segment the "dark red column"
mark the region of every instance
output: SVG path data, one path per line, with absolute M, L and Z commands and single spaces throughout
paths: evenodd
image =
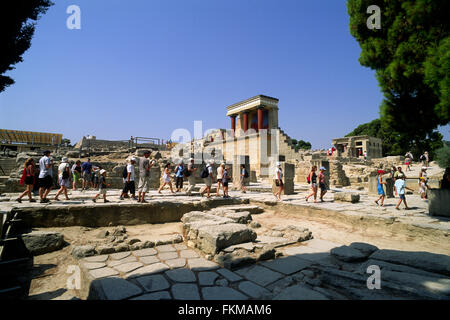
M 258 130 L 259 132 L 262 128 L 263 130 L 263 109 L 261 108 L 259 108 L 257 112 L 258 120 Z
M 236 124 L 236 117 L 237 116 L 233 115 L 231 117 L 230 115 L 231 121 L 231 131 L 232 129 L 231 136 L 233 137 L 235 136 Z
M 248 129 L 248 114 L 246 111 L 245 113 L 243 113 L 244 130 L 244 133 L 246 133 Z

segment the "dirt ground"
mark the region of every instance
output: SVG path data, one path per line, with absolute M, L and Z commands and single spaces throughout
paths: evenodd
M 308 228 L 316 239 L 321 239 L 347 245 L 353 242 L 366 242 L 377 246 L 381 249 L 392 249 L 406 251 L 426 251 L 435 253 L 448 254 L 448 243 L 441 243 L 412 238 L 399 234 L 388 234 L 380 232 L 370 232 L 358 230 L 350 225 L 342 223 L 333 222 L 318 218 L 310 219 L 285 213 L 266 210 L 264 214 L 253 215 L 253 220 L 259 222 L 263 227 L 255 231 L 261 234 L 266 234 L 272 227 L 290 224 Z M 31 280 L 28 299 L 39 300 L 77 298 L 78 294 L 77 290 L 66 290 L 66 282 L 69 275 L 66 271 L 70 265 L 77 265 L 77 261 L 72 257 L 70 253 L 73 246 L 91 243 L 104 240 L 96 237 L 101 231 L 106 230 L 111 232 L 115 227 L 94 228 L 78 227 L 69 227 L 67 228 L 52 228 L 51 230 L 63 233 L 65 239 L 70 245 L 58 251 L 35 257 L 33 270 L 27 275 Z M 160 239 L 175 233 L 182 233 L 182 222 L 147 225 L 126 226 L 128 239 L 138 238 L 142 241 Z

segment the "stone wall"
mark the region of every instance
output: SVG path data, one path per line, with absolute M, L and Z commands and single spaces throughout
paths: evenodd
M 450 217 L 450 190 L 446 189 L 432 189 L 428 191 L 429 203 L 429 214 L 433 216 L 441 216 Z

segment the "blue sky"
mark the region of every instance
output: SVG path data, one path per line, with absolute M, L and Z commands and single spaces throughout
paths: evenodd
M 359 66 L 360 47 L 348 31 L 348 17 L 344 0 L 281 0 L 81 0 L 57 1 L 39 21 L 31 47 L 24 55 L 24 62 L 16 65 L 16 69 L 8 73 L 17 83 L 0 94 L 0 128 L 61 133 L 75 143 L 88 133 L 100 139 L 125 140 L 132 135 L 168 139 L 175 128 L 187 128 L 193 135 L 193 120 L 203 120 L 203 129 L 230 127 L 230 120 L 226 116 L 226 106 L 259 94 L 280 98 L 279 126 L 293 138 L 310 141 L 315 149 L 329 147 L 333 138 L 344 136 L 358 125 L 377 118 L 382 95 L 372 70 Z M 81 30 L 69 30 L 66 26 L 66 8 L 73 3 L 81 8 Z M 450 140 L 449 125 L 440 131 Z

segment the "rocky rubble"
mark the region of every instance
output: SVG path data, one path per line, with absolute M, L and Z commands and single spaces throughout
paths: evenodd
M 229 269 L 233 269 L 248 264 L 252 264 L 257 262 L 274 258 L 278 255 L 276 248 L 287 245 L 308 240 L 312 238 L 312 233 L 307 229 L 291 225 L 287 226 L 277 226 L 272 229 L 272 236 L 258 236 L 254 229 L 262 228 L 260 224 L 252 220 L 251 212 L 258 213 L 264 212 L 261 208 L 254 206 L 225 206 L 204 212 L 198 211 L 194 211 L 184 214 L 182 219 L 186 239 L 188 240 L 187 244 L 202 251 L 209 259 L 213 259 L 219 264 Z M 265 234 L 266 230 L 264 227 L 263 231 Z
M 132 250 L 138 250 L 152 248 L 158 245 L 173 244 L 184 242 L 184 237 L 180 234 L 174 234 L 165 240 L 151 241 L 141 241 L 140 239 L 134 238 L 129 239 L 126 233 L 126 227 L 120 226 L 115 228 L 110 232 L 106 230 L 100 231 L 96 238 L 104 239 L 98 243 L 79 246 L 75 246 L 71 252 L 74 257 L 78 259 L 92 256 L 124 252 Z

